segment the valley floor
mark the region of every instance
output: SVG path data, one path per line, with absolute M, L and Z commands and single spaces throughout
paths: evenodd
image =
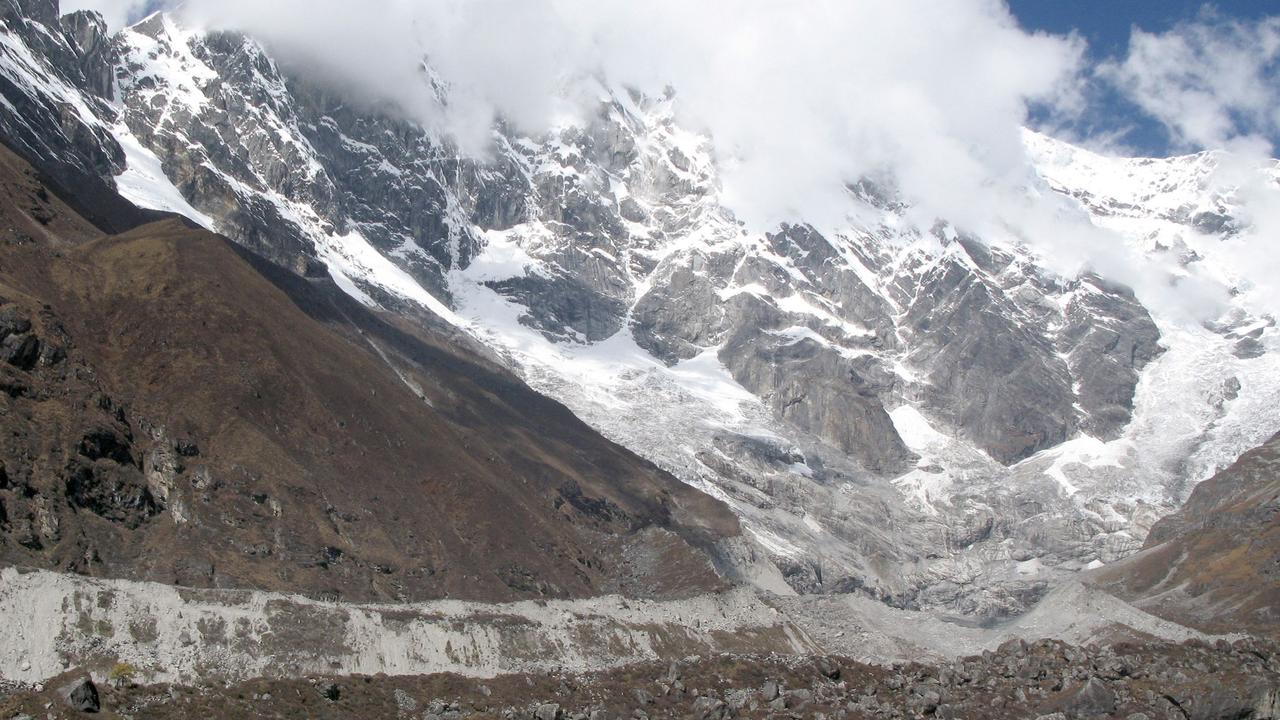
M 289 718 L 533 718 L 537 720 L 599 720 L 619 718 L 899 718 L 932 716 L 950 718 L 1118 717 L 1123 718 L 1273 718 L 1280 704 L 1280 646 L 1262 641 L 1161 643 L 1155 642 L 1079 647 L 1047 639 L 1030 644 L 1013 640 L 995 650 L 937 665 L 872 666 L 845 658 L 723 655 L 672 662 L 648 662 L 591 674 L 518 674 L 483 680 L 447 674 L 406 677 L 370 676 L 311 676 L 292 679 L 261 679 L 228 684 L 97 686 L 95 700 L 104 718 L 268 717 Z M 78 716 L 66 700 L 73 689 L 84 703 L 83 673 L 70 672 L 39 686 L 12 686 L 0 692 L 0 718 Z
M 1248 637 L 1211 637 L 1157 618 L 1079 580 L 1056 588 L 1030 614 L 986 628 L 935 613 L 899 610 L 857 595 L 780 597 L 745 589 L 672 601 L 640 601 L 613 596 L 588 600 L 488 604 L 453 601 L 392 605 L 322 602 L 285 594 L 176 588 L 164 585 L 6 568 L 0 574 L 0 654 L 0 718 L 76 716 L 66 697 L 89 676 L 94 679 L 104 717 L 509 718 L 549 719 L 643 717 L 1036 717 L 1061 711 L 1068 717 L 1112 716 L 1160 718 L 1275 717 L 1280 689 L 1280 645 Z M 123 661 L 136 670 L 133 686 L 117 687 L 110 682 L 111 667 Z
M 0 679 L 39 683 L 74 667 L 87 667 L 101 674 L 121 660 L 137 667 L 139 680 L 182 683 L 191 677 L 239 682 L 257 677 L 292 678 L 315 673 L 410 675 L 445 673 L 481 678 L 523 673 L 594 672 L 636 663 L 732 653 L 799 657 L 832 653 L 870 664 L 943 661 L 993 650 L 1007 642 L 1051 638 L 1075 644 L 1142 638 L 1167 642 L 1237 640 L 1210 636 L 1153 616 L 1082 582 L 1067 583 L 1050 593 L 1030 614 L 985 628 L 934 612 L 900 610 L 858 595 L 776 597 L 746 588 L 676 600 L 639 600 L 613 596 L 583 600 L 530 601 L 496 604 L 450 601 L 390 605 L 322 602 L 291 594 L 179 588 L 155 583 L 87 578 L 71 574 L 0 569 L 0 617 L 13 619 L 0 627 Z

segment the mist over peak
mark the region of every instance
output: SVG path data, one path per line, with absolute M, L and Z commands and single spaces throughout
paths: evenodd
M 489 157 L 495 121 L 532 136 L 591 118 L 603 97 L 637 94 L 657 98 L 674 89 L 674 122 L 706 138 L 716 165 L 721 202 L 755 233 L 796 221 L 834 229 L 856 221 L 858 201 L 847 187 L 868 178 L 882 179 L 908 208 L 903 220 L 923 233 L 940 219 L 981 237 L 1000 237 L 1031 247 L 1065 277 L 1095 271 L 1134 287 L 1146 298 L 1190 319 L 1214 317 L 1230 293 L 1253 293 L 1263 308 L 1275 298 L 1266 276 L 1280 276 L 1271 247 L 1280 192 L 1264 170 L 1276 126 L 1277 18 L 1253 22 L 1223 20 L 1210 12 L 1159 34 L 1134 28 L 1128 56 L 1093 65 L 1082 36 L 1027 32 L 1001 0 L 881 3 L 808 0 L 783 6 L 762 0 L 729 3 L 454 0 L 444 2 L 317 0 L 189 0 L 174 11 L 193 27 L 241 31 L 261 41 L 284 67 L 360 102 L 401 113 L 452 141 L 468 156 Z M 1210 275 L 1128 249 L 1112 232 L 1097 228 L 1045 191 L 1024 145 L 1023 128 L 1034 122 L 1086 146 L 1111 147 L 1112 136 L 1075 137 L 1070 129 L 1109 109 L 1095 105 L 1100 88 L 1119 94 L 1166 127 L 1184 150 L 1226 149 L 1210 180 L 1226 195 L 1249 195 L 1252 219 L 1233 240 L 1233 267 Z M 84 0 L 119 20 L 143 9 L 138 1 Z

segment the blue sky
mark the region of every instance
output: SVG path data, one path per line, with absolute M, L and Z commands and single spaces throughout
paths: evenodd
M 1008 0 L 1009 7 L 1026 29 L 1062 34 L 1075 30 L 1088 40 L 1094 59 L 1100 59 L 1122 55 L 1126 51 L 1131 27 L 1135 25 L 1149 32 L 1165 32 L 1180 22 L 1195 21 L 1205 4 L 1202 0 Z M 1210 5 L 1223 15 L 1248 20 L 1255 20 L 1280 13 L 1280 0 L 1218 0 Z
M 1165 33 L 1182 23 L 1196 22 L 1207 11 L 1215 13 L 1219 19 L 1254 21 L 1280 14 L 1280 0 L 1220 0 L 1207 4 L 1201 0 L 1007 0 L 1010 9 L 1025 29 L 1060 34 L 1076 33 L 1088 41 L 1090 62 L 1097 63 L 1113 60 L 1123 60 L 1128 50 L 1132 28 L 1137 27 L 1149 33 Z M 1070 130 L 1082 137 L 1104 138 L 1114 136 L 1116 141 L 1135 154 L 1161 156 L 1177 152 L 1164 125 L 1144 113 L 1132 102 L 1104 83 L 1096 83 L 1090 90 L 1090 110 Z M 1271 143 L 1280 147 L 1280 138 L 1272 134 Z M 1270 79 L 1280 82 L 1280 78 L 1273 75 Z

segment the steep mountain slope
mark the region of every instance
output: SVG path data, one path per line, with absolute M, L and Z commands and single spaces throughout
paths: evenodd
M 1249 248 L 1240 246 L 1258 215 L 1266 213 L 1280 191 L 1280 160 L 1257 165 L 1218 151 L 1165 159 L 1105 157 L 1031 132 L 1025 135 L 1028 151 L 1046 184 L 1056 192 L 1078 200 L 1094 224 L 1114 231 L 1140 253 L 1175 262 L 1188 285 L 1177 289 L 1182 313 L 1197 311 L 1197 280 L 1210 278 L 1230 288 L 1240 300 L 1217 317 L 1186 317 L 1170 311 L 1161 321 L 1162 342 L 1172 350 L 1157 361 L 1150 383 L 1152 412 L 1138 412 L 1136 425 L 1147 425 L 1140 435 L 1154 447 L 1148 462 L 1177 463 L 1172 482 L 1182 481 L 1179 500 L 1185 499 L 1191 485 L 1230 465 L 1238 456 L 1268 440 L 1276 429 L 1275 404 L 1280 391 L 1269 379 L 1275 373 L 1275 299 L 1265 294 L 1272 278 L 1248 275 Z M 1241 173 L 1252 177 L 1252 187 L 1239 187 Z M 1164 388 L 1154 387 L 1157 376 Z
M 709 554 L 718 540 L 737 535 L 737 522 L 725 507 L 600 437 L 567 411 L 447 335 L 382 319 L 325 280 L 307 280 L 236 249 L 225 240 L 173 218 L 107 237 L 72 212 L 5 150 L 4 232 L 0 266 L 3 327 L 3 471 L 0 476 L 0 553 L 5 562 L 198 586 L 261 588 L 357 599 L 572 597 L 612 592 L 676 596 L 721 586 Z
M 150 207 L 178 211 L 306 275 L 328 274 L 354 297 L 433 328 L 432 314 L 488 346 L 530 385 L 562 402 L 600 432 L 728 503 L 792 588 L 804 592 L 864 591 L 892 603 L 998 616 L 1023 610 L 1056 579 L 1136 551 L 1152 522 L 1180 504 L 1188 488 L 1280 428 L 1280 355 L 1274 321 L 1242 306 L 1210 326 L 1175 317 L 1101 276 L 1055 276 L 1016 227 L 1002 237 L 972 237 L 944 221 L 920 231 L 893 192 L 867 180 L 849 188 L 852 211 L 841 226 L 789 225 L 760 231 L 743 226 L 723 203 L 710 142 L 675 123 L 678 97 L 651 98 L 602 84 L 597 113 L 535 138 L 497 127 L 491 160 L 470 159 L 389 107 L 369 108 L 276 63 L 260 44 L 236 34 L 197 31 L 159 14 L 115 36 L 107 53 L 88 52 L 82 39 L 104 32 L 91 15 L 58 20 L 28 11 L 5 17 L 11 100 L 84 96 L 84 111 L 63 120 L 69 136 L 48 141 L 90 168 L 94 157 L 124 155 L 124 167 L 103 167 L 124 195 Z M 1065 223 L 1112 223 L 1139 252 L 1169 253 L 1176 240 L 1201 250 L 1186 272 L 1199 272 L 1233 222 L 1209 222 L 1206 208 L 1229 220 L 1241 208 L 1218 200 L 1205 182 L 1213 157 L 1115 164 L 1030 133 L 1026 143 L 1042 177 L 1029 179 L 1029 192 L 1062 198 Z M 83 67 L 112 67 L 110 84 L 91 82 Z M 11 120 L 0 123 L 7 137 L 22 136 Z M 1114 201 L 1094 201 L 1115 184 Z
M 5 144 L 37 167 L 43 182 L 55 190 L 82 215 L 100 227 L 121 231 L 141 222 L 150 215 L 119 196 L 109 174 L 118 174 L 126 169 L 125 155 L 101 117 L 111 112 L 104 98 L 110 97 L 113 54 L 104 24 L 96 14 L 82 12 L 60 19 L 56 1 L 6 0 L 0 3 L 0 19 L 6 30 L 0 34 L 0 92 L 7 102 L 0 103 L 0 122 L 5 126 Z M 85 92 L 83 88 L 95 88 L 96 92 Z
M 1153 526 L 1143 551 L 1097 573 L 1092 582 L 1157 615 L 1212 632 L 1247 631 L 1280 638 L 1280 435 L 1246 454 L 1228 468 L 1196 486 L 1184 508 Z

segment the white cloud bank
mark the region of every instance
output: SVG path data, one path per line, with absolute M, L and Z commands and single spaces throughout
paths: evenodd
M 1219 18 L 1207 10 L 1197 22 L 1180 24 L 1166 33 L 1156 34 L 1134 28 L 1126 59 L 1102 65 L 1099 74 L 1114 84 L 1148 114 L 1166 126 L 1175 142 L 1187 150 L 1224 149 L 1269 155 L 1275 151 L 1268 138 L 1280 134 L 1280 84 L 1277 77 L 1280 60 L 1280 16 L 1249 22 Z
M 1082 46 L 1072 39 L 1024 33 L 999 0 L 901 0 L 896 2 L 831 0 L 699 2 L 680 0 L 443 0 L 424 2 L 402 0 L 190 0 L 187 12 L 201 24 L 244 30 L 266 41 L 287 62 L 376 99 L 394 101 L 423 122 L 448 130 L 471 152 L 484 147 L 492 120 L 500 115 L 525 131 L 536 132 L 597 97 L 595 78 L 658 95 L 669 85 L 677 90 L 682 123 L 713 136 L 730 204 L 746 219 L 766 223 L 789 218 L 821 219 L 843 203 L 844 183 L 891 171 L 907 198 L 960 222 L 975 210 L 975 190 L 1025 172 L 1026 164 L 1018 133 L 1031 102 L 1063 102 L 1078 75 Z M 423 54 L 451 89 L 448 107 L 439 106 L 415 69 Z

